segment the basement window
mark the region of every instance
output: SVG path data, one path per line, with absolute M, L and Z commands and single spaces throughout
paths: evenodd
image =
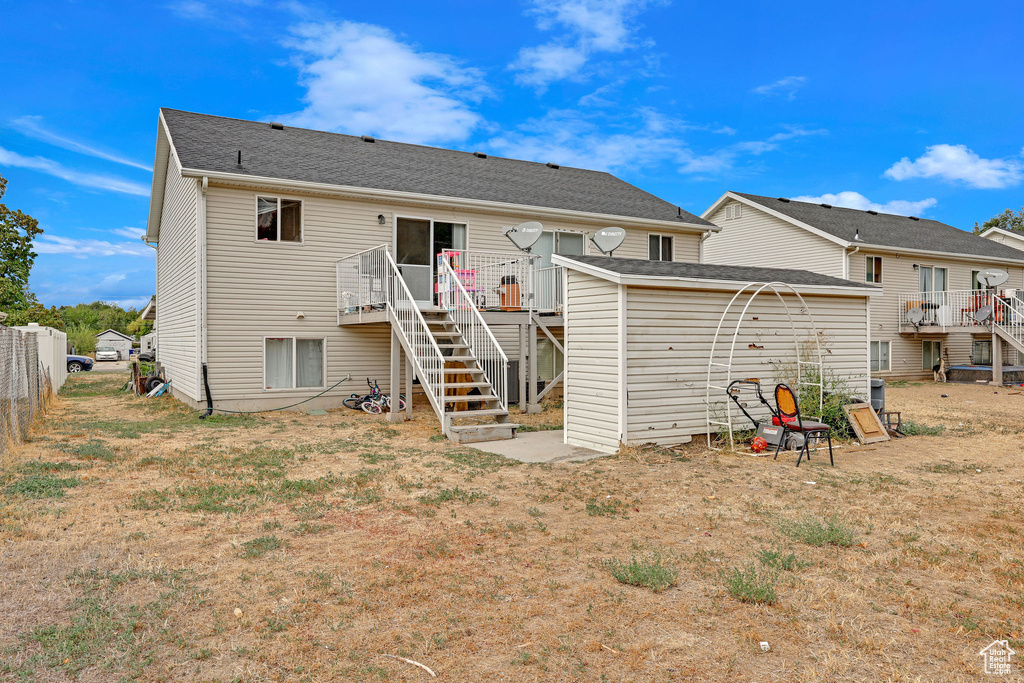
M 992 340 L 975 340 L 973 343 L 971 360 L 973 365 L 992 365 Z
M 673 236 L 654 234 L 649 234 L 649 260 L 656 261 L 673 261 Z
M 882 283 L 882 258 L 868 256 L 866 259 L 866 273 L 865 280 L 869 283 Z
M 257 196 L 257 205 L 256 236 L 257 241 L 272 241 L 302 243 L 302 200 L 265 196 Z
M 325 372 L 324 363 L 325 356 L 324 352 L 325 340 L 321 338 L 311 339 L 289 337 L 273 338 L 269 337 L 264 339 L 265 348 L 264 363 L 264 385 L 266 390 L 273 390 L 303 388 L 323 388 Z

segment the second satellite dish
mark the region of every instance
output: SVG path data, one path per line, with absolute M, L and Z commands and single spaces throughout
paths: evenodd
M 980 271 L 977 276 L 978 283 L 987 288 L 994 288 L 1006 282 L 1009 278 L 1009 274 L 1003 270 L 993 269 Z
M 591 242 L 604 254 L 609 256 L 623 243 L 626 233 L 624 229 L 620 227 L 606 227 L 596 232 L 591 238 Z
M 906 318 L 915 328 L 919 326 L 925 317 L 924 311 L 920 307 L 915 307 L 906 312 Z
M 512 241 L 520 250 L 528 252 L 533 245 L 538 241 L 543 231 L 543 227 L 541 223 L 533 221 L 522 223 L 513 227 L 504 230 L 504 235 Z

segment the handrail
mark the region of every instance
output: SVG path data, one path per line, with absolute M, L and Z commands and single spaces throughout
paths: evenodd
M 446 296 L 439 297 L 449 316 L 459 330 L 472 355 L 478 362 L 486 380 L 491 386 L 503 410 L 507 410 L 508 404 L 507 397 L 508 359 L 490 328 L 484 320 L 474 301 L 453 269 L 449 258 L 443 256 L 439 261 L 439 282 L 450 283 Z
M 1024 349 L 1024 311 L 1008 297 L 994 297 L 992 321 L 993 327 L 999 330 L 1013 341 L 1018 351 Z

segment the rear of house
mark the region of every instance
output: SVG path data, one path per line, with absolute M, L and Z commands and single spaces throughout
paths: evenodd
M 989 367 L 998 356 L 1009 365 L 1024 365 L 1024 349 L 1011 329 L 993 349 L 993 330 L 976 315 L 1004 301 L 1019 301 L 1018 294 L 1024 286 L 1024 252 L 936 221 L 727 191 L 702 216 L 723 228 L 708 237 L 703 248 L 705 262 L 803 268 L 828 275 L 881 286 L 883 294 L 873 298 L 870 306 L 872 374 L 891 379 L 919 379 L 932 377 L 932 368 L 944 358 L 948 367 L 967 366 Z M 993 293 L 984 293 L 977 274 L 993 269 L 1007 272 L 1008 280 Z M 922 320 L 916 320 L 914 311 L 923 311 Z

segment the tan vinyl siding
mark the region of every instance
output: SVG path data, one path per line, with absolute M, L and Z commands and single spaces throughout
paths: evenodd
M 198 273 L 198 241 L 197 237 L 199 188 L 197 179 L 182 177 L 173 156 L 168 159 L 157 259 L 157 298 L 160 307 L 156 330 L 159 361 L 163 367 L 165 378 L 171 381 L 172 394 L 185 399 L 199 400 L 199 353 L 197 319 Z
M 411 207 L 392 202 L 353 200 L 210 185 L 207 196 L 207 315 L 208 363 L 214 402 L 231 401 L 245 407 L 285 405 L 320 392 L 306 389 L 265 391 L 263 387 L 263 338 L 267 336 L 327 338 L 327 387 L 352 372 L 356 382 L 340 386 L 315 405 L 336 405 L 353 391 L 362 390 L 365 377 L 377 378 L 387 392 L 390 333 L 388 325 L 337 326 L 335 261 L 357 252 L 383 244 L 392 244 L 396 216 L 424 218 L 466 224 L 468 249 L 507 252 L 515 251 L 501 229 L 535 218 L 529 215 L 503 215 L 443 207 Z M 303 243 L 255 241 L 255 195 L 294 197 L 303 199 Z M 647 229 L 627 228 L 627 243 L 615 256 L 647 257 Z M 518 358 L 518 329 L 514 326 L 501 326 L 494 334 L 510 359 Z M 677 233 L 675 254 L 695 261 L 699 235 Z M 544 220 L 545 229 L 585 231 L 590 254 L 589 235 L 604 226 Z M 385 216 L 385 225 L 378 224 L 378 214 Z
M 565 363 L 565 403 L 566 439 L 569 444 L 610 452 L 619 448 L 619 403 L 621 399 L 619 383 L 619 289 L 617 285 L 570 269 L 566 309 L 567 327 L 565 337 L 566 356 Z
M 719 226 L 721 231 L 712 235 L 704 242 L 703 262 L 713 264 L 772 267 L 802 269 L 842 278 L 844 274 L 844 248 L 835 243 L 749 205 L 743 205 L 741 218 L 725 219 L 727 202 L 707 219 Z
M 627 288 L 627 435 L 629 443 L 677 444 L 705 431 L 706 418 L 705 403 L 708 361 L 716 329 L 733 293 L 631 287 Z M 777 367 L 796 361 L 792 328 L 784 307 L 774 294 L 761 294 L 750 307 L 740 332 L 733 361 L 732 379 L 760 378 L 768 393 L 783 377 Z M 826 371 L 846 378 L 855 392 L 867 397 L 868 360 L 866 298 L 826 296 L 804 296 L 817 328 L 827 335 Z M 794 295 L 785 294 L 801 339 L 809 339 L 811 327 Z M 738 308 L 716 346 L 716 361 L 726 363 Z M 724 370 L 716 370 L 713 383 L 725 384 Z M 724 391 L 715 391 L 714 401 L 724 401 Z
M 995 268 L 1007 271 L 1010 277 L 1005 287 L 1017 288 L 1024 284 L 1024 268 L 990 264 L 984 261 L 968 262 L 947 259 L 906 255 L 897 256 L 862 250 L 850 256 L 850 280 L 861 282 L 865 280 L 866 257 L 879 255 L 882 259 L 882 294 L 873 298 L 871 304 L 871 340 L 890 341 L 890 371 L 875 373 L 879 377 L 893 379 L 931 379 L 932 372 L 922 368 L 922 338 L 942 340 L 943 351 L 950 365 L 970 364 L 973 340 L 991 337 L 981 328 L 947 328 L 948 332 L 942 335 L 925 335 L 899 334 L 899 295 L 920 292 L 920 275 L 914 264 L 948 268 L 948 290 L 971 290 L 971 272 Z
M 993 233 L 985 238 L 997 243 L 1020 250 L 1024 250 L 1024 235 L 1020 236 L 1008 236 L 997 233 Z

